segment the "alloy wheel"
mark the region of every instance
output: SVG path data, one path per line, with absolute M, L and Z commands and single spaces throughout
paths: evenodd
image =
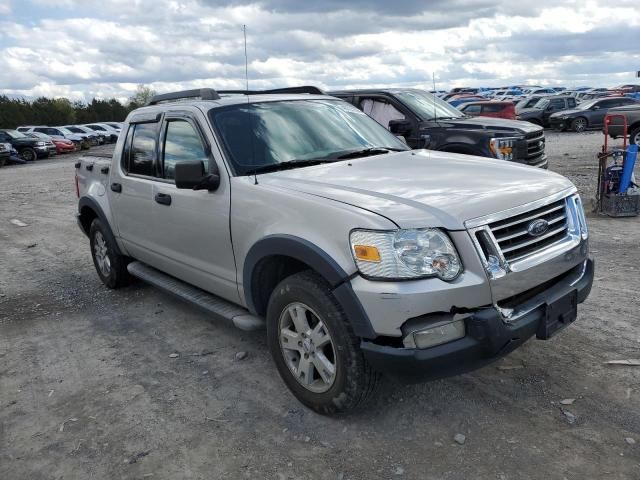
M 579 118 L 574 121 L 574 130 L 577 132 L 583 132 L 586 128 L 586 120 L 581 118 Z
M 336 350 L 329 331 L 319 316 L 308 306 L 300 302 L 294 302 L 284 308 L 279 319 L 279 340 L 281 351 L 286 363 L 294 377 L 303 387 L 315 393 L 323 393 L 330 389 L 336 378 Z
M 100 270 L 103 276 L 108 277 L 111 271 L 111 262 L 108 253 L 108 248 L 105 240 L 101 232 L 95 232 L 94 241 L 94 253 L 96 261 Z

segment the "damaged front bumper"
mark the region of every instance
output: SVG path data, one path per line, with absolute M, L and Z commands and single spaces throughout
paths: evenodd
M 493 306 L 476 310 L 464 319 L 466 333 L 463 338 L 429 348 L 399 348 L 362 340 L 361 348 L 367 360 L 374 369 L 409 382 L 446 377 L 474 370 L 495 361 L 513 351 L 534 335 L 544 340 L 574 321 L 576 304 L 584 301 L 590 293 L 594 274 L 594 261 L 588 258 L 565 274 L 545 285 L 543 291 L 535 291 L 521 303 L 512 307 L 517 315 L 506 316 L 501 308 Z

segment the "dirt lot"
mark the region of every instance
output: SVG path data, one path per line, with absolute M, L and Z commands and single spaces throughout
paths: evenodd
M 284 387 L 269 356 L 262 333 L 244 334 L 142 283 L 118 292 L 105 289 L 94 272 L 87 241 L 75 225 L 74 155 L 28 165 L 0 169 L 0 479 L 184 479 L 252 478 L 359 479 L 390 478 L 450 479 L 640 479 L 640 367 L 604 365 L 605 360 L 640 358 L 640 297 L 640 218 L 618 219 L 590 216 L 592 247 L 597 267 L 594 289 L 574 325 L 548 342 L 532 340 L 501 362 L 472 374 L 410 387 L 386 380 L 370 408 L 347 417 L 324 418 L 302 407 Z M 547 133 L 552 169 L 572 178 L 585 199 L 591 197 L 596 175 L 594 155 L 603 139 L 600 133 L 572 134 Z M 457 433 L 467 436 L 463 446 L 452 441 Z M 28 225 L 21 228 L 9 222 L 17 218 Z M 235 360 L 238 351 L 248 352 L 247 359 Z M 576 399 L 571 405 L 560 405 L 562 399 Z

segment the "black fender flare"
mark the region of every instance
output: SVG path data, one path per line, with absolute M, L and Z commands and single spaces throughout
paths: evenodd
M 105 228 L 105 233 L 109 238 L 115 247 L 116 253 L 119 255 L 124 255 L 120 250 L 114 234 L 111 229 L 111 227 L 103 210 L 97 202 L 90 197 L 81 197 L 78 203 L 78 222 L 81 229 L 88 237 L 89 233 L 89 229 L 85 229 L 81 221 L 82 210 L 86 207 L 91 209 L 94 212 Z
M 296 236 L 283 234 L 264 237 L 252 246 L 246 256 L 243 267 L 242 278 L 246 303 L 250 311 L 256 315 L 257 310 L 253 300 L 253 276 L 254 270 L 261 260 L 276 255 L 290 257 L 307 265 L 326 280 L 329 284 L 336 299 L 343 309 L 356 335 L 370 340 L 377 336 L 365 311 L 351 286 L 350 277 L 334 259 L 322 249 L 314 244 L 302 238 Z

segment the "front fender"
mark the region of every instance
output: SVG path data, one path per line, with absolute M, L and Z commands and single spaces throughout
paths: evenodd
M 260 261 L 271 256 L 283 256 L 292 258 L 307 265 L 326 280 L 330 286 L 333 294 L 348 318 L 356 335 L 370 339 L 375 338 L 376 334 L 366 313 L 351 286 L 350 277 L 338 263 L 322 249 L 305 239 L 291 235 L 269 235 L 255 243 L 249 250 L 244 262 L 242 278 L 246 304 L 252 313 L 257 313 L 254 297 L 255 289 L 260 287 L 254 281 L 254 271 Z

